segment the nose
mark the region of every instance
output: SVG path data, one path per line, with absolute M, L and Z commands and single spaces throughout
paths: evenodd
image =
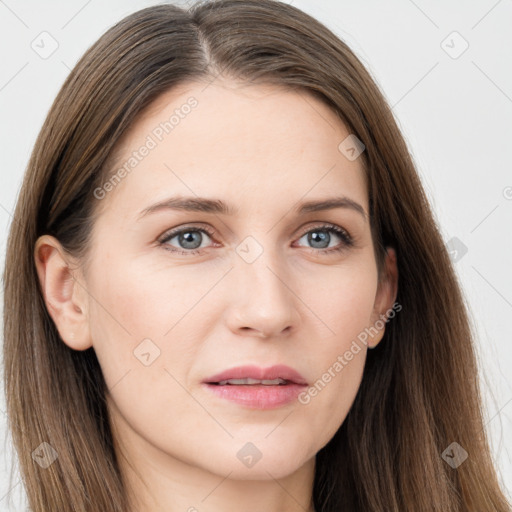
M 226 312 L 228 325 L 232 332 L 245 336 L 268 338 L 287 336 L 298 329 L 301 318 L 298 307 L 301 302 L 298 296 L 294 293 L 291 273 L 279 263 L 277 258 L 273 258 L 265 251 L 256 261 L 249 263 L 240 258 L 236 259 L 230 278 L 232 283 L 229 305 Z

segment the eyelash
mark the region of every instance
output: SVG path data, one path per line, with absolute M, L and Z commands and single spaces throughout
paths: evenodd
M 347 231 L 333 224 L 326 223 L 303 232 L 300 236 L 299 239 L 311 232 L 320 231 L 324 231 L 333 232 L 342 239 L 342 243 L 338 246 L 326 249 L 322 249 L 308 248 L 315 253 L 329 254 L 338 253 L 354 245 L 354 241 Z M 190 226 L 166 232 L 159 241 L 160 245 L 166 250 L 171 252 L 189 256 L 199 254 L 203 249 L 197 249 L 183 250 L 175 248 L 170 248 L 167 244 L 171 239 L 183 233 L 190 232 L 202 232 L 213 238 L 215 233 L 212 229 L 204 227 L 199 228 L 199 227 Z

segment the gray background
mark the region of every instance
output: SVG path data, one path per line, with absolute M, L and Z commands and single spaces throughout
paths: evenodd
M 350 2 L 343 0 L 294 0 L 289 2 L 318 18 L 349 44 L 373 75 L 388 99 L 413 154 L 445 239 L 457 259 L 456 268 L 466 296 L 477 336 L 488 429 L 501 480 L 512 495 L 512 378 L 507 368 L 512 368 L 512 239 L 510 226 L 512 219 L 512 29 L 512 0 L 483 0 L 478 2 L 409 0 Z M 111 25 L 132 11 L 157 3 L 143 0 L 31 1 L 0 0 L 0 138 L 2 145 L 0 200 L 0 266 L 3 270 L 6 236 L 23 173 L 36 137 L 51 103 L 69 72 L 83 52 Z M 5 404 L 2 390 L 0 405 L 0 434 L 2 438 L 0 462 L 0 511 L 25 510 L 26 502 L 18 475 L 10 489 L 7 472 L 14 458 L 5 424 Z M 58 46 L 50 56 L 39 54 L 52 49 L 52 44 Z

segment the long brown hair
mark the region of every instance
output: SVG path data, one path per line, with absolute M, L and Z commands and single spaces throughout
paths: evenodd
M 367 180 L 372 230 L 380 269 L 386 245 L 396 248 L 400 279 L 397 298 L 403 309 L 387 326 L 383 340 L 367 357 L 362 383 L 348 416 L 330 442 L 317 453 L 313 498 L 316 512 L 448 511 L 511 511 L 497 478 L 484 427 L 473 338 L 462 293 L 411 157 L 387 103 L 370 75 L 348 46 L 318 21 L 292 6 L 272 0 L 222 0 L 194 5 L 189 11 L 169 4 L 150 7 L 128 16 L 106 32 L 82 57 L 63 85 L 50 110 L 30 158 L 10 228 L 4 275 L 4 340 L 5 388 L 8 419 L 30 507 L 35 512 L 62 511 L 127 512 L 127 496 L 117 462 L 105 399 L 108 392 L 94 350 L 73 351 L 61 339 L 45 307 L 35 267 L 33 250 L 38 237 L 46 233 L 55 236 L 69 254 L 85 262 L 98 204 L 92 192 L 108 180 L 110 159 L 120 138 L 141 114 L 160 94 L 187 80 L 211 80 L 221 74 L 247 82 L 273 84 L 309 93 L 325 102 L 366 146 L 362 156 Z M 34 461 L 33 452 L 45 441 L 59 455 L 46 469 Z M 455 441 L 470 455 L 455 469 L 441 455 Z

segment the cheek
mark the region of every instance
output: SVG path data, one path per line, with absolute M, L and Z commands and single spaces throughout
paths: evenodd
M 310 364 L 316 370 L 309 386 L 298 397 L 299 414 L 295 416 L 307 426 L 307 431 L 314 434 L 317 450 L 324 446 L 332 437 L 344 421 L 351 407 L 359 389 L 361 383 L 366 357 L 367 347 L 360 336 L 367 324 L 365 320 L 368 315 L 362 313 L 356 314 L 352 308 L 345 311 L 341 310 L 339 322 L 335 323 L 336 334 L 320 341 L 315 349 L 310 351 Z
M 325 351 L 324 356 L 314 379 L 298 398 L 304 419 L 307 419 L 312 431 L 318 433 L 324 444 L 333 436 L 345 419 L 351 407 L 360 386 L 366 358 L 367 347 L 355 339 L 342 339 L 333 350 Z
M 90 283 L 93 299 L 90 303 L 89 325 L 95 350 L 109 388 L 130 372 L 129 382 L 138 381 L 139 391 L 132 389 L 131 398 L 139 397 L 143 385 L 153 390 L 157 379 L 164 377 L 165 385 L 179 391 L 179 385 L 169 377 L 172 373 L 180 382 L 184 382 L 188 368 L 192 367 L 201 349 L 201 343 L 208 334 L 209 323 L 219 317 L 218 303 L 208 294 L 224 271 L 199 273 L 185 267 L 163 268 L 133 258 L 124 260 L 119 256 L 116 266 L 108 269 L 99 265 L 94 270 L 95 281 Z
M 90 310 L 90 328 L 96 354 L 106 381 L 110 403 L 121 426 L 124 422 L 132 429 L 156 444 L 161 443 L 172 450 L 187 442 L 187 436 L 199 437 L 190 424 L 187 428 L 179 429 L 184 418 L 201 416 L 204 411 L 199 407 L 194 411 L 194 402 L 185 387 L 187 369 L 191 367 L 197 358 L 204 328 L 194 315 L 193 307 L 212 285 L 209 281 L 197 282 L 191 288 L 190 279 L 177 269 L 167 272 L 168 280 L 162 280 L 164 272 L 157 272 L 149 267 L 137 266 L 133 263 L 125 262 L 111 271 L 97 274 L 95 298 L 92 302 Z
M 301 297 L 307 297 L 308 304 L 321 320 L 321 326 L 317 329 L 323 336 L 317 337 L 315 345 L 305 344 L 304 348 L 307 352 L 310 366 L 315 369 L 314 380 L 308 389 L 298 397 L 302 408 L 301 413 L 313 432 L 317 432 L 322 443 L 327 443 L 345 419 L 360 387 L 366 358 L 368 331 L 377 288 L 377 273 L 372 260 L 368 258 L 367 262 L 362 261 L 350 268 L 337 269 L 336 275 L 321 280 L 322 285 L 313 293 L 312 282 L 305 282 Z
M 295 278 L 297 294 L 308 308 L 321 323 L 318 333 L 325 342 L 319 345 L 317 350 L 325 356 L 343 349 L 344 344 L 369 325 L 375 302 L 377 287 L 377 272 L 374 260 L 367 253 L 337 266 L 320 268 L 315 272 L 304 272 Z
M 124 260 L 120 257 L 112 268 L 98 268 L 92 287 L 98 300 L 93 302 L 93 315 L 113 334 L 120 332 L 123 338 L 129 336 L 133 341 L 147 337 L 162 338 L 198 300 L 203 287 L 200 279 L 195 280 L 191 287 L 190 277 L 178 267 L 165 271 L 143 264 L 142 259 L 133 258 Z M 206 290 L 208 282 L 203 286 Z

